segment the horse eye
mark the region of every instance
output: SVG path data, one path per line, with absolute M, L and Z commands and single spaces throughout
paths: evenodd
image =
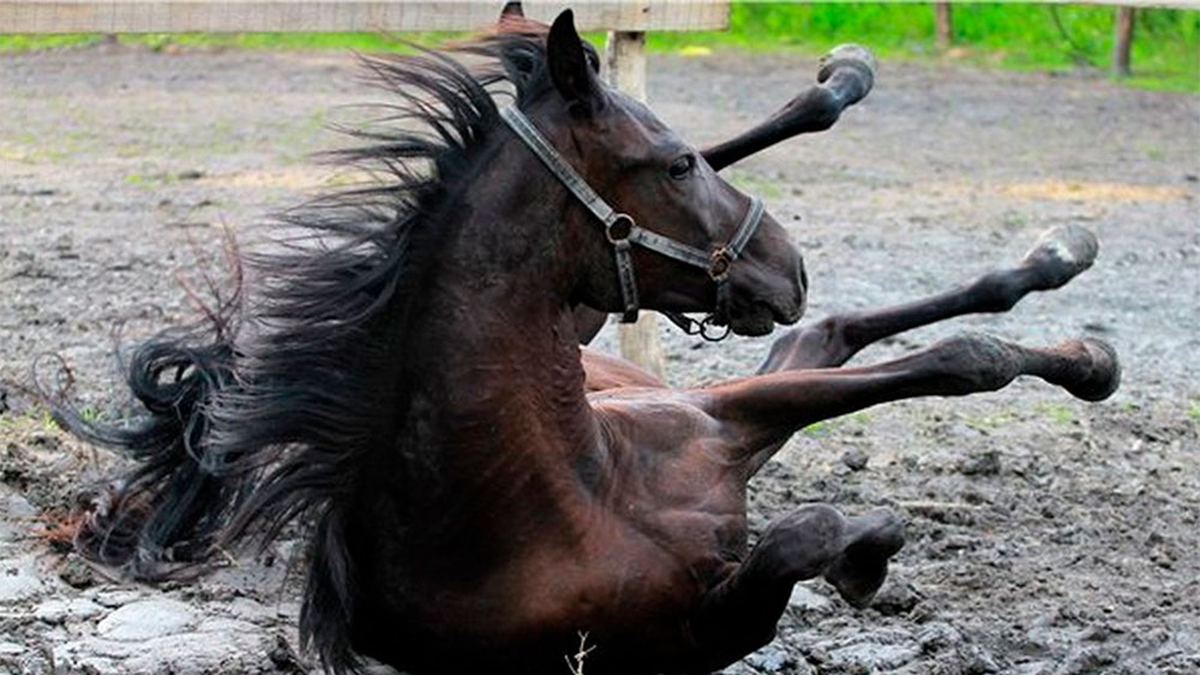
M 674 179 L 679 180 L 687 177 L 691 173 L 695 166 L 695 159 L 693 155 L 689 154 L 675 159 L 671 164 L 669 168 L 669 175 Z

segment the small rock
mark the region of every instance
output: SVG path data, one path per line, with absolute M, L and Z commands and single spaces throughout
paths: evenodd
M 268 658 L 278 671 L 285 673 L 303 673 L 304 669 L 298 657 L 286 639 L 281 635 L 275 635 L 275 646 L 268 653 Z
M 42 581 L 37 577 L 36 562 L 32 555 L 0 561 L 0 603 L 9 603 L 24 600 L 40 594 L 44 589 Z
M 910 644 L 881 644 L 873 642 L 863 642 L 835 650 L 829 655 L 832 667 L 829 672 L 867 673 L 885 672 L 895 670 L 917 659 L 920 654 L 918 648 Z
M 991 675 L 1000 672 L 1000 668 L 990 654 L 983 649 L 975 645 L 971 645 L 962 651 L 961 655 L 963 663 L 962 668 L 963 675 Z
M 116 608 L 136 602 L 144 598 L 144 594 L 140 591 L 123 588 L 101 588 L 93 589 L 84 595 L 87 595 L 97 603 L 108 608 Z
M 185 631 L 195 623 L 195 611 L 183 602 L 166 599 L 154 599 L 136 602 L 119 608 L 103 619 L 97 626 L 97 633 L 107 639 L 126 642 L 131 641 L 141 641 L 175 634 Z
M 990 450 L 990 449 L 972 456 L 960 462 L 958 466 L 958 472 L 967 475 L 973 475 L 988 476 L 997 475 L 1001 469 L 999 454 L 996 450 Z
M 744 659 L 745 663 L 764 673 L 773 673 L 782 672 L 786 668 L 795 664 L 795 659 L 784 651 L 776 647 L 767 646 L 751 654 Z
M 861 450 L 857 448 L 851 448 L 844 453 L 841 458 L 841 462 L 846 466 L 853 471 L 860 471 L 866 468 L 870 458 Z
M 936 653 L 958 645 L 962 642 L 962 637 L 959 631 L 949 624 L 942 622 L 931 622 L 921 627 L 917 634 L 918 643 L 923 651 L 927 653 Z
M 1080 641 L 1093 642 L 1105 642 L 1117 632 L 1110 627 L 1104 624 L 1095 624 L 1083 630 L 1079 636 Z
M 1086 647 L 1073 651 L 1066 660 L 1055 670 L 1055 675 L 1087 675 L 1100 672 L 1107 666 L 1115 664 L 1118 660 L 1118 651 L 1112 646 L 1099 646 L 1097 647 Z
M 40 621 L 51 624 L 73 623 L 90 619 L 104 613 L 104 608 L 89 600 L 81 598 L 66 599 L 52 599 L 44 601 L 34 609 L 33 616 Z
M 884 615 L 891 616 L 910 613 L 921 600 L 922 596 L 913 584 L 903 579 L 897 579 L 886 582 L 869 606 Z
M 812 590 L 805 585 L 797 584 L 793 589 L 788 602 L 789 607 L 793 608 L 806 613 L 823 612 L 833 607 L 830 599 Z
M 95 572 L 78 554 L 70 553 L 65 559 L 58 571 L 58 575 L 62 581 L 75 588 L 84 589 L 91 587 L 95 582 Z

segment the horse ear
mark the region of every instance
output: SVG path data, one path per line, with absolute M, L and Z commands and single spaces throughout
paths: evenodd
M 572 11 L 568 9 L 563 11 L 556 19 L 551 27 L 547 41 L 547 57 L 551 78 L 556 88 L 568 102 L 584 104 L 590 112 L 598 103 L 599 83 L 590 65 L 586 51 L 574 25 Z
M 506 17 L 525 17 L 521 1 L 509 1 L 504 6 L 501 12 L 501 21 Z

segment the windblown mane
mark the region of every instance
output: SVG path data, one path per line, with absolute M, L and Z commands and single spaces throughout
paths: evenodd
M 399 375 L 405 354 L 395 352 L 396 336 L 404 332 L 426 272 L 434 263 L 435 223 L 448 193 L 476 162 L 477 148 L 499 121 L 494 95 L 508 95 L 525 102 L 549 88 L 543 35 L 530 30 L 497 34 L 456 49 L 475 64 L 471 68 L 440 52 L 364 61 L 373 79 L 399 97 L 379 122 L 348 132 L 363 145 L 334 154 L 344 163 L 370 171 L 380 181 L 318 199 L 279 217 L 286 236 L 268 249 L 236 259 L 252 272 L 252 292 L 219 300 L 196 325 L 168 330 L 136 347 L 127 365 L 127 383 L 146 411 L 130 425 L 108 426 L 86 421 L 65 401 L 54 406 L 60 422 L 79 436 L 125 452 L 138 466 L 85 521 L 76 543 L 90 558 L 140 578 L 161 578 L 182 564 L 204 563 L 218 548 L 249 534 L 265 544 L 298 516 L 311 525 L 309 574 L 300 626 L 302 643 L 317 650 L 326 668 L 338 674 L 358 669 L 350 647 L 353 571 L 346 555 L 339 511 L 359 477 L 364 453 L 387 442 L 406 406 L 406 384 Z

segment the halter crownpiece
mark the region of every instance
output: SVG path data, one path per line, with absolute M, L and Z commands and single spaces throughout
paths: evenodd
M 706 251 L 639 227 L 632 216 L 617 211 L 600 197 L 551 145 L 526 116 L 513 105 L 500 109 L 501 118 L 524 144 L 538 157 L 563 184 L 603 225 L 606 238 L 613 247 L 623 305 L 622 322 L 636 321 L 639 307 L 634 268 L 630 251 L 634 244 L 686 264 L 706 270 L 717 286 L 717 300 L 714 312 L 699 322 L 674 312 L 662 312 L 689 334 L 699 334 L 708 339 L 720 340 L 728 331 L 715 336 L 706 330 L 709 325 L 727 326 L 730 297 L 729 268 L 741 254 L 760 225 L 764 210 L 760 198 L 753 197 L 749 209 L 728 243 Z

